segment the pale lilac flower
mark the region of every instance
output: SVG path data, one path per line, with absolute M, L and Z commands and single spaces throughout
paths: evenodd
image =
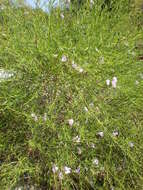
M 74 61 L 72 61 L 72 67 L 77 70 L 78 67 L 77 64 L 74 63 Z
M 113 77 L 112 83 L 112 87 L 115 88 L 116 88 L 117 84 L 117 78 L 115 77 Z
M 131 148 L 135 147 L 134 146 L 134 143 L 133 142 L 129 142 L 130 149 Z
M 38 121 L 38 118 L 35 113 L 31 113 L 31 117 L 33 118 L 35 122 Z
M 99 161 L 96 157 L 93 161 L 93 164 L 97 166 L 99 163 Z
M 61 60 L 62 62 L 66 62 L 67 61 L 67 57 L 64 55 L 63 55 Z
M 117 87 L 115 86 L 117 86 L 115 81 L 112 81 L 112 87 L 115 88 Z
M 59 172 L 59 176 L 58 174 L 60 180 L 64 179 L 63 178 L 63 173 L 61 172 Z
M 107 86 L 111 85 L 110 84 L 110 80 L 108 78 L 106 81 Z
M 102 132 L 98 132 L 97 135 L 102 138 L 104 137 L 104 133 L 101 131 Z
M 117 81 L 117 77 L 113 77 L 113 79 L 116 83 Z
M 63 20 L 64 18 L 64 14 L 62 13 L 61 12 L 60 16 Z
M 80 156 L 82 152 L 80 147 L 77 147 L 78 153 Z
M 71 168 L 66 166 L 65 165 L 64 170 L 65 174 L 70 174 L 71 172 Z
M 114 137 L 117 137 L 119 134 L 119 132 L 117 131 L 115 131 L 112 133 Z
M 54 164 L 52 167 L 52 172 L 55 173 L 57 172 L 59 168 Z
M 73 119 L 69 119 L 68 122 L 71 127 L 74 123 L 74 120 Z
M 73 138 L 73 141 L 77 143 L 80 143 L 80 138 L 81 137 L 77 136 Z
M 85 112 L 88 112 L 88 108 L 85 106 L 84 108 Z
M 75 168 L 75 173 L 79 174 L 80 172 L 80 165 L 76 170 Z

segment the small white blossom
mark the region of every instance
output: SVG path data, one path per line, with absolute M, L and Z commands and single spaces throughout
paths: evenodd
M 117 77 L 113 77 L 113 79 L 116 83 L 117 81 Z
M 119 132 L 117 131 L 115 131 L 112 133 L 114 137 L 117 137 L 119 134 Z
M 63 20 L 64 18 L 64 14 L 62 13 L 61 12 L 60 16 Z
M 110 84 L 110 80 L 108 78 L 106 81 L 107 86 L 111 85 Z
M 77 136 L 73 138 L 73 141 L 77 143 L 80 143 L 80 138 L 81 137 Z
M 134 146 L 134 143 L 133 142 L 129 142 L 130 149 L 131 148 L 135 147 Z
M 31 117 L 33 118 L 35 122 L 38 121 L 38 118 L 35 113 L 31 113 Z
M 94 107 L 94 103 L 92 101 L 89 105 L 90 107 Z
M 66 0 L 66 3 L 70 4 L 71 1 L 70 0 Z
M 136 80 L 135 84 L 138 85 L 139 83 L 140 82 Z
M 73 119 L 69 119 L 68 122 L 71 127 L 74 123 L 74 120 Z
M 85 112 L 88 112 L 88 108 L 85 106 L 84 108 Z
M 80 156 L 82 152 L 80 147 L 77 147 L 78 153 Z
M 67 61 L 67 57 L 64 55 L 63 55 L 61 60 L 62 62 L 66 62 Z
M 0 79 L 8 79 L 14 76 L 14 73 L 10 72 L 11 71 L 6 71 L 1 69 L 0 72 Z
M 54 164 L 52 167 L 52 172 L 55 173 L 57 172 L 59 168 Z
M 74 61 L 72 61 L 72 67 L 77 70 L 78 67 L 77 64 L 74 63 Z
M 97 135 L 102 138 L 103 136 L 104 138 L 104 134 L 101 130 L 101 132 L 98 132 Z
M 94 5 L 94 0 L 90 0 L 90 4 Z
M 44 113 L 43 120 L 46 121 L 47 121 L 47 113 Z
M 91 143 L 91 148 L 95 149 L 93 148 L 95 148 L 95 144 L 93 143 Z
M 82 73 L 83 73 L 84 69 L 83 71 L 83 68 L 79 68 L 79 72 Z
M 117 84 L 117 78 L 115 77 L 113 77 L 112 83 L 112 87 L 115 88 L 116 88 Z
M 97 166 L 99 163 L 99 161 L 96 157 L 93 161 L 93 164 Z
M 71 168 L 66 166 L 65 165 L 64 170 L 65 174 L 70 174 L 71 172 Z

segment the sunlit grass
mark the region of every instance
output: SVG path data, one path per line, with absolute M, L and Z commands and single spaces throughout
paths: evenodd
M 143 85 L 143 65 L 138 56 L 142 50 L 135 47 L 136 43 L 142 38 L 143 34 L 142 28 L 138 26 L 138 19 L 132 18 L 132 11 L 127 6 L 127 1 L 122 0 L 117 3 L 116 7 L 109 13 L 106 9 L 101 12 L 100 5 L 91 7 L 89 4 L 75 12 L 72 10 L 66 11 L 57 9 L 49 15 L 39 10 L 31 10 L 27 8 L 13 9 L 8 7 L 0 12 L 0 69 L 6 72 L 14 73 L 12 77 L 8 77 L 0 82 L 0 190 L 7 189 L 13 189 L 18 186 L 34 185 L 38 189 L 86 189 L 103 189 L 107 190 L 114 189 L 141 190 L 143 186 L 143 175 L 142 170 L 143 154 L 143 113 L 142 109 L 143 105 L 143 97 L 142 93 Z

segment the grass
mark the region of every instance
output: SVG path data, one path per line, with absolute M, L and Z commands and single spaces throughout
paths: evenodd
M 141 14 L 135 12 L 127 6 L 128 2 L 123 0 L 119 0 L 116 4 L 115 8 L 109 13 L 106 9 L 101 13 L 97 4 L 92 9 L 88 4 L 77 12 L 70 11 L 61 11 L 64 15 L 64 19 L 60 18 L 61 10 L 56 9 L 48 15 L 40 10 L 32 10 L 28 8 L 13 8 L 6 6 L 0 13 L 0 68 L 8 71 L 13 72 L 14 76 L 0 82 L 0 190 L 7 189 L 14 190 L 17 186 L 26 185 L 34 185 L 35 188 L 45 190 L 73 189 L 114 190 L 139 190 L 143 189 L 143 169 L 142 165 L 143 159 L 143 113 L 142 109 L 143 105 L 143 97 L 142 93 L 143 85 L 143 63 L 138 58 L 142 50 L 135 47 L 138 41 L 142 41 L 143 31 L 140 24 Z M 107 86 L 105 81 L 108 79 L 112 80 L 113 77 L 117 77 L 117 87 Z M 69 126 L 69 119 L 73 119 L 73 125 Z M 62 58 L 65 54 L 67 60 L 62 63 Z M 74 67 L 72 60 L 79 66 Z M 66 166 L 72 169 L 63 168 Z M 75 169 L 80 168 L 80 172 Z M 68 170 L 70 174 L 65 174 Z

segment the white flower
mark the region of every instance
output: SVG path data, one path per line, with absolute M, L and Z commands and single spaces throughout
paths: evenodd
M 131 148 L 135 147 L 134 146 L 134 143 L 133 142 L 129 142 L 130 149 Z
M 91 143 L 91 148 L 95 149 L 93 148 L 95 148 L 95 144 L 93 143 Z
M 73 141 L 77 143 L 80 143 L 80 138 L 81 137 L 77 136 L 73 138 Z
M 52 172 L 55 173 L 57 172 L 59 168 L 54 164 L 52 167 Z
M 43 120 L 46 121 L 47 121 L 47 113 L 44 113 Z
M 100 137 L 104 137 L 104 133 L 101 131 L 102 132 L 98 132 L 97 135 Z
M 99 163 L 99 161 L 96 157 L 93 161 L 93 164 L 97 166 Z
M 64 55 L 63 55 L 61 60 L 62 62 L 66 62 L 67 61 L 67 57 Z
M 117 81 L 117 77 L 113 77 L 113 79 L 116 83 Z
M 115 88 L 116 88 L 117 84 L 117 77 L 113 77 L 112 83 L 112 87 Z
M 0 79 L 8 79 L 14 76 L 14 73 L 10 72 L 11 71 L 0 70 Z
M 94 2 L 93 0 L 92 0 L 90 0 L 90 4 L 92 4 L 93 6 Z
M 112 133 L 114 137 L 117 137 L 119 134 L 119 132 L 117 131 L 115 131 Z
M 66 0 L 66 1 L 69 5 L 71 1 L 70 0 Z
M 80 156 L 82 152 L 79 146 L 78 148 L 77 146 L 78 153 Z
M 71 168 L 66 166 L 65 165 L 64 170 L 65 174 L 70 174 L 71 172 Z
M 38 118 L 35 113 L 31 113 L 31 117 L 33 118 L 35 122 L 38 121 Z
M 90 107 L 94 107 L 94 103 L 92 101 L 89 105 Z
M 61 12 L 60 16 L 63 20 L 64 18 L 64 14 L 62 13 Z
M 59 172 L 59 176 L 58 174 L 60 180 L 64 179 L 63 178 L 63 173 L 61 172 Z
M 74 120 L 73 119 L 69 119 L 68 122 L 70 126 L 72 126 L 74 122 Z
M 136 80 L 135 84 L 138 85 L 139 83 L 140 82 Z
M 106 81 L 107 86 L 111 85 L 110 84 L 110 80 L 108 78 Z
M 77 64 L 74 63 L 74 61 L 72 61 L 72 67 L 77 70 L 78 67 Z
M 85 106 L 84 108 L 85 112 L 88 112 L 88 108 Z
M 76 174 L 80 173 L 80 165 L 75 171 L 75 173 L 78 173 Z
M 83 73 L 84 69 L 83 71 L 83 68 L 79 68 L 79 72 L 82 73 Z

